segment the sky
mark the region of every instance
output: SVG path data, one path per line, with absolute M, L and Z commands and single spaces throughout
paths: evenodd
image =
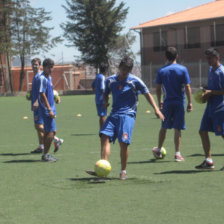
M 126 7 L 129 7 L 129 11 L 124 24 L 124 29 L 122 30 L 122 34 L 127 33 L 129 29 L 138 25 L 145 22 L 187 9 L 204 4 L 215 1 L 216 0 L 116 0 L 117 4 L 123 1 Z M 61 35 L 63 38 L 63 31 L 60 27 L 61 22 L 62 23 L 67 21 L 65 11 L 62 5 L 66 5 L 66 0 L 30 0 L 31 6 L 36 8 L 39 7 L 45 8 L 45 10 L 51 12 L 52 21 L 45 24 L 50 27 L 54 27 L 54 30 L 51 31 L 51 37 Z M 43 58 L 50 57 L 57 63 L 64 63 L 73 61 L 75 59 L 74 56 L 79 56 L 80 52 L 74 47 L 66 47 L 67 42 L 66 39 L 63 43 L 59 44 L 54 48 L 50 51 L 39 57 Z M 135 32 L 136 36 L 136 40 L 132 47 L 132 50 L 134 54 L 140 51 L 140 46 L 139 33 Z

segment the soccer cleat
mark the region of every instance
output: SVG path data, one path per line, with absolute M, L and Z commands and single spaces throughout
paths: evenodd
M 97 176 L 96 172 L 92 170 L 86 170 L 85 172 L 90 175 L 95 176 Z
M 214 169 L 215 167 L 214 168 L 214 163 L 212 163 L 214 162 L 210 163 L 205 160 L 199 165 L 194 167 L 197 169 Z
M 38 148 L 34 150 L 29 153 L 36 154 L 42 153 L 42 149 L 40 148 Z
M 58 139 L 55 143 L 54 141 L 55 150 L 54 148 L 54 153 L 56 153 L 59 149 L 59 147 L 63 144 L 64 140 L 62 139 Z
M 120 180 L 126 180 L 127 178 L 127 174 L 125 170 L 124 170 L 120 172 Z
M 183 162 L 184 160 L 184 158 L 180 155 L 175 155 L 175 157 L 174 157 L 176 162 Z
M 156 159 L 161 159 L 162 157 L 161 152 L 162 151 L 157 149 L 159 148 L 155 147 L 152 149 L 153 154 Z
M 49 154 L 44 154 L 46 155 L 42 155 L 42 161 L 45 162 L 55 162 L 58 160 Z

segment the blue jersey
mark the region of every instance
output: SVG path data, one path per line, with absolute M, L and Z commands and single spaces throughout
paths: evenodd
M 53 88 L 52 79 L 50 75 L 48 78 L 42 73 L 43 75 L 40 76 L 40 88 L 39 92 L 41 93 L 45 93 L 45 94 L 47 98 L 52 111 L 54 112 L 54 115 L 56 115 L 55 103 L 54 100 Z M 39 104 L 42 112 L 46 115 L 50 114 L 49 113 L 47 108 L 45 104 L 42 102 L 40 96 L 39 98 Z
M 40 82 L 40 77 L 42 73 L 43 72 L 40 72 L 36 74 L 33 78 L 32 83 L 31 98 L 31 110 L 32 108 L 32 107 L 34 103 L 38 98 L 39 94 Z
M 221 65 L 215 70 L 213 70 L 211 66 L 209 70 L 208 81 L 208 90 L 223 90 L 224 88 L 224 66 L 222 65 Z M 209 111 L 211 111 L 213 113 L 224 111 L 224 95 L 212 95 L 209 99 L 207 104 Z
M 184 103 L 185 97 L 185 89 L 184 87 L 186 84 L 190 84 L 190 79 L 188 71 L 186 67 L 179 64 L 177 64 L 171 63 L 173 64 L 168 64 L 161 68 L 158 72 L 156 78 L 156 84 L 161 84 L 163 89 L 164 97 L 164 103 Z
M 92 84 L 92 88 L 96 89 L 95 90 L 95 100 L 96 104 L 103 104 L 103 94 L 105 87 L 105 76 L 102 74 L 97 74 L 95 79 L 94 80 Z
M 112 95 L 113 101 L 111 114 L 124 114 L 133 115 L 135 116 L 137 109 L 138 98 L 138 94 L 140 91 L 143 95 L 144 94 L 148 93 L 149 91 L 145 84 L 144 84 L 142 80 L 132 74 L 129 73 L 125 81 L 120 81 L 117 74 L 111 76 L 106 80 L 105 87 L 105 94 L 107 97 L 111 91 Z

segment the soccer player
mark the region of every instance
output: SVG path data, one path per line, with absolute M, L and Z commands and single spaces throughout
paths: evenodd
M 39 143 L 39 147 L 34 150 L 30 152 L 32 153 L 42 153 L 43 148 L 44 150 L 44 145 L 43 141 L 44 135 L 43 121 L 38 105 L 38 100 L 40 83 L 39 81 L 41 73 L 42 73 L 40 69 L 41 61 L 39 58 L 36 58 L 32 59 L 31 63 L 34 76 L 32 81 L 31 100 L 31 110 L 33 111 L 34 119 L 34 125 L 37 132 Z
M 203 97 L 207 101 L 207 105 L 203 115 L 199 132 L 201 139 L 203 148 L 205 155 L 205 160 L 199 165 L 194 168 L 201 169 L 215 169 L 214 164 L 211 155 L 211 150 L 210 141 L 209 137 L 208 132 L 215 132 L 215 136 L 222 136 L 224 139 L 224 66 L 220 62 L 220 55 L 217 49 L 213 48 L 210 48 L 205 51 L 208 63 L 210 66 L 208 77 L 208 84 Z
M 138 98 L 138 93 L 141 92 L 154 109 L 157 116 L 162 120 L 164 120 L 163 114 L 161 113 L 148 89 L 141 79 L 130 73 L 133 67 L 133 60 L 128 57 L 124 57 L 121 61 L 119 65 L 119 72 L 116 74 L 111 76 L 107 79 L 105 84 L 104 103 L 105 109 L 109 104 L 108 102 L 109 98 L 109 94 L 112 93 L 113 102 L 112 106 L 112 110 L 110 114 L 107 118 L 103 126 L 100 131 L 101 143 L 101 159 L 109 160 L 110 150 L 110 142 L 115 142 L 117 137 L 120 145 L 120 152 L 121 164 L 120 179 L 125 181 L 126 177 L 126 169 L 129 151 L 129 146 L 131 142 L 132 133 L 135 121 L 137 108 Z M 87 171 L 87 173 L 94 175 L 94 172 Z
M 107 112 L 107 108 L 104 108 L 103 94 L 105 87 L 105 76 L 108 69 L 108 64 L 102 63 L 101 62 L 100 69 L 100 73 L 96 75 L 96 77 L 93 82 L 92 85 L 92 87 L 95 92 L 95 100 L 97 111 L 97 113 L 99 117 L 99 123 L 100 129 L 101 129 L 106 119 Z
M 31 151 L 31 153 L 42 153 L 44 149 L 44 129 L 43 120 L 38 101 L 39 92 L 40 84 L 40 76 L 42 75 L 42 71 L 40 70 L 41 60 L 38 58 L 33 58 L 31 62 L 32 68 L 34 75 L 32 82 L 31 97 L 31 110 L 33 111 L 34 117 L 34 125 L 38 135 L 39 145 L 35 150 Z M 56 136 L 54 138 L 54 143 L 55 147 L 54 151 L 57 152 L 60 146 L 63 142 L 63 139 L 61 139 Z
M 187 108 L 187 112 L 192 111 L 191 92 L 190 81 L 189 74 L 187 68 L 177 63 L 178 54 L 176 48 L 172 47 L 168 47 L 165 53 L 166 58 L 168 63 L 164 67 L 160 68 L 157 74 L 156 79 L 156 93 L 158 102 L 160 109 L 164 115 L 165 119 L 162 123 L 158 139 L 158 147 L 153 149 L 154 156 L 158 156 L 165 140 L 166 136 L 167 129 L 174 129 L 174 134 L 175 154 L 174 159 L 178 162 L 185 161 L 180 152 L 181 140 L 181 130 L 185 130 L 185 91 L 187 96 L 188 101 Z M 162 88 L 163 90 L 163 101 L 162 98 Z
M 52 80 L 51 75 L 54 65 L 54 61 L 48 58 L 43 61 L 43 73 L 40 77 L 40 85 L 39 94 L 40 92 L 39 100 L 39 104 L 44 123 L 44 151 L 42 157 L 42 161 L 52 162 L 56 162 L 56 158 L 55 158 L 49 154 L 51 144 L 54 139 L 56 132 L 56 127 L 55 120 L 56 112 L 54 98 Z M 59 141 L 61 140 L 60 138 Z

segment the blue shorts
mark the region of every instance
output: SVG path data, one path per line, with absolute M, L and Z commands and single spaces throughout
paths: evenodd
M 224 111 L 219 112 L 217 113 L 209 114 L 208 109 L 206 109 L 203 116 L 201 123 L 200 130 L 201 131 L 216 132 L 214 133 L 218 136 L 224 136 Z
M 55 118 L 53 118 L 53 119 L 48 116 L 45 114 L 44 116 L 43 114 L 44 126 L 44 131 L 47 132 L 54 132 L 56 131 L 56 127 Z
M 130 144 L 131 142 L 131 138 L 135 122 L 135 116 L 121 114 L 119 115 L 110 115 L 106 120 L 103 126 L 100 131 L 100 136 L 103 134 L 109 137 L 110 141 L 114 143 L 117 137 L 119 142 L 124 142 L 122 143 Z
M 33 111 L 34 121 L 35 124 L 43 124 L 44 123 L 42 115 L 40 109 L 36 109 L 38 110 Z
M 165 119 L 162 123 L 162 127 L 165 129 L 171 129 L 173 128 L 178 130 L 182 130 L 186 129 L 185 124 L 185 109 L 183 104 L 164 104 L 163 107 L 163 111 L 162 111 L 165 117 Z
M 104 108 L 103 104 L 96 104 L 97 112 L 98 116 L 103 117 L 107 115 L 107 109 Z

